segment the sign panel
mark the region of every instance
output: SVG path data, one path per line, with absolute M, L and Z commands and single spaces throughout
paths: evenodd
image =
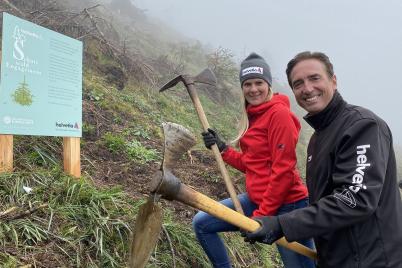
M 81 137 L 82 133 L 82 55 L 83 47 L 82 42 L 3 12 L 2 52 L 0 93 L 0 134 Z

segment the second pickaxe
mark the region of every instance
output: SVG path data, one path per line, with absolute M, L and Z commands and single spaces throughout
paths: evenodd
M 252 232 L 258 229 L 260 225 L 258 222 L 243 215 L 200 193 L 181 183 L 179 179 L 173 175 L 169 169 L 156 172 L 150 186 L 152 192 L 163 195 L 161 196 L 168 200 L 176 200 L 188 205 L 199 210 L 203 211 L 220 219 L 230 223 L 238 227 L 243 230 Z M 317 256 L 316 252 L 296 242 L 289 243 L 283 236 L 276 243 L 298 253 L 316 260 Z
M 163 86 L 160 90 L 161 92 L 170 88 L 173 87 L 180 82 L 183 82 L 188 92 L 193 103 L 202 126 L 204 131 L 208 131 L 209 125 L 204 111 L 200 101 L 196 90 L 194 85 L 196 82 L 211 85 L 216 85 L 216 77 L 210 69 L 206 69 L 198 75 L 194 77 L 187 75 L 180 75 L 175 78 Z M 232 182 L 230 178 L 217 145 L 216 144 L 211 147 L 221 173 L 230 196 L 236 209 L 239 213 L 244 214 Z

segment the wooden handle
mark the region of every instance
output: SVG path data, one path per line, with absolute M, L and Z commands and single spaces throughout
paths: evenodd
M 219 169 L 223 177 L 227 190 L 232 201 L 235 207 L 236 211 L 244 215 L 244 212 L 239 201 L 235 190 L 232 182 L 226 168 L 220 152 L 216 144 L 214 144 L 211 148 L 215 158 L 218 164 Z M 193 102 L 194 106 L 196 110 L 204 131 L 208 132 L 209 125 L 204 111 L 196 91 L 192 83 L 187 84 L 186 82 L 186 87 Z
M 175 199 L 194 208 L 198 209 L 236 226 L 243 230 L 251 232 L 255 231 L 260 228 L 260 224 L 256 221 L 249 218 L 233 210 L 210 198 L 194 190 L 183 184 L 181 184 L 180 190 Z M 307 247 L 296 242 L 289 242 L 283 237 L 278 240 L 275 243 L 286 248 L 315 260 L 317 259 L 317 255 L 315 251 Z

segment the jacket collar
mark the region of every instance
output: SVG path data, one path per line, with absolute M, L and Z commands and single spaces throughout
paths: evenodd
M 344 101 L 338 90 L 336 90 L 331 101 L 329 103 L 325 109 L 318 113 L 313 115 L 309 114 L 307 114 L 304 118 L 307 123 L 316 130 L 321 130 L 325 128 L 337 117 L 339 113 L 343 110 L 347 103 Z
M 283 105 L 286 107 L 290 108 L 290 105 L 289 98 L 285 95 L 274 93 L 272 98 L 268 101 L 261 104 L 257 106 L 254 106 L 248 105 L 246 109 L 249 119 L 256 117 L 260 116 L 259 115 L 264 113 L 269 109 L 274 106 L 279 105 Z

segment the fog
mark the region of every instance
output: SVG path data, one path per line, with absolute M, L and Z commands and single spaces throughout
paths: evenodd
M 283 84 L 287 82 L 285 72 L 287 62 L 297 53 L 306 50 L 325 52 L 333 62 L 338 81 L 338 88 L 346 101 L 369 108 L 383 118 L 389 125 L 397 143 L 402 144 L 402 125 L 399 118 L 402 114 L 402 86 L 398 82 L 402 72 L 402 2 L 397 0 L 382 1 L 378 0 L 338 0 L 334 1 L 314 0 L 280 1 L 268 0 L 264 1 L 214 0 L 191 1 L 181 0 L 134 0 L 135 5 L 146 10 L 147 15 L 157 18 L 187 36 L 215 47 L 221 46 L 230 49 L 239 61 L 253 51 L 262 54 L 271 66 L 274 78 Z M 293 94 L 289 88 L 289 95 Z

